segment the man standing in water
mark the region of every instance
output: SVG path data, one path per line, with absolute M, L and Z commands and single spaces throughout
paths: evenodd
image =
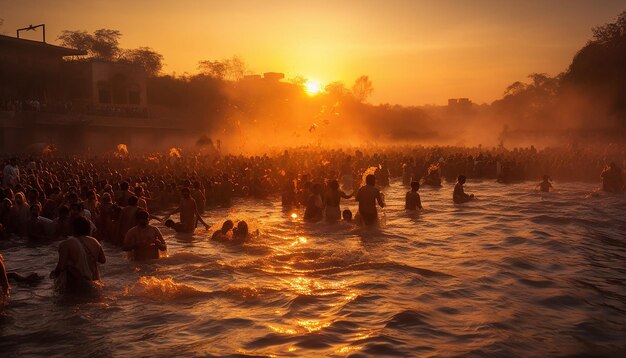
M 89 235 L 91 230 L 91 222 L 85 217 L 79 216 L 74 219 L 72 223 L 74 236 L 62 242 L 59 247 L 59 258 L 56 268 L 51 272 L 50 277 L 60 279 L 60 287 L 76 289 L 91 287 L 91 283 L 100 279 L 97 263 L 105 264 L 106 260 L 102 247 L 97 240 Z
M 366 176 L 366 185 L 360 188 L 357 193 L 356 199 L 359 203 L 359 214 L 363 221 L 367 225 L 374 225 L 378 220 L 376 202 L 381 208 L 385 208 L 385 204 L 380 191 L 375 186 L 376 180 L 375 175 L 371 174 Z
M 139 210 L 136 214 L 136 219 L 137 225 L 131 228 L 125 235 L 123 247 L 124 251 L 132 251 L 134 255 L 134 259 L 140 261 L 140 260 L 159 259 L 159 251 L 165 251 L 167 248 L 166 244 L 159 229 L 156 227 L 149 224 L 150 215 L 145 210 Z
M 624 183 L 622 171 L 614 162 L 611 162 L 603 171 L 601 174 L 602 182 L 602 190 L 607 192 L 614 193 L 621 193 L 624 189 Z
M 475 198 L 473 194 L 468 195 L 464 192 L 463 185 L 464 185 L 466 181 L 466 177 L 463 175 L 459 175 L 457 179 L 457 182 L 454 188 L 453 195 L 453 199 L 454 203 L 459 204 L 461 204 L 469 201 Z
M 181 191 L 182 196 L 179 208 L 170 213 L 166 218 L 166 226 L 173 228 L 178 232 L 187 233 L 193 233 L 198 221 L 202 223 L 207 230 L 209 227 L 199 214 L 195 200 L 191 196 L 190 188 L 185 187 Z M 167 219 L 175 213 L 180 213 L 180 223 L 175 223 Z

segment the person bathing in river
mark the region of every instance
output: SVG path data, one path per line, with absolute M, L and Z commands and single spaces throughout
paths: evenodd
M 466 177 L 463 175 L 459 175 L 457 179 L 457 182 L 454 188 L 453 195 L 453 199 L 454 203 L 459 204 L 461 204 L 469 201 L 474 199 L 474 194 L 467 195 L 464 191 L 463 185 L 464 185 L 466 181 Z
M 233 229 L 232 241 L 233 243 L 240 244 L 245 242 L 250 238 L 249 229 L 247 222 L 243 221 L 239 221 L 237 225 L 238 226 Z
M 411 181 L 411 190 L 406 193 L 405 200 L 405 210 L 413 210 L 422 209 L 421 200 L 420 196 L 418 192 L 420 185 L 418 181 Z
M 62 242 L 59 247 L 59 258 L 56 268 L 51 272 L 50 277 L 56 279 L 58 287 L 73 290 L 79 291 L 93 287 L 93 283 L 100 281 L 100 277 L 98 269 L 98 263 L 102 264 L 106 263 L 106 258 L 102 248 L 98 241 L 89 235 L 91 231 L 91 223 L 87 218 L 80 216 L 74 219 L 72 223 L 74 236 Z
M 366 176 L 366 185 L 360 188 L 359 189 L 355 198 L 359 203 L 358 213 L 365 225 L 371 225 L 376 224 L 378 220 L 376 203 L 382 208 L 386 206 L 380 191 L 375 187 L 376 179 L 374 175 L 371 174 Z
M 352 197 L 354 193 L 347 195 L 343 191 L 339 189 L 339 184 L 337 180 L 330 180 L 327 191 L 324 194 L 323 200 L 325 205 L 325 219 L 330 222 L 338 221 L 341 218 L 340 203 L 341 198 L 348 199 Z
M 316 222 L 322 219 L 323 215 L 323 211 L 324 205 L 321 195 L 322 185 L 316 182 L 311 189 L 311 193 L 306 201 L 306 205 L 304 215 L 304 220 L 311 222 Z
M 342 213 L 342 217 L 345 222 L 351 223 L 353 218 L 352 212 L 348 209 L 344 209 Z
M 549 192 L 553 187 L 551 183 L 551 178 L 547 175 L 543 175 L 543 181 L 538 184 L 539 190 L 542 192 Z
M 209 229 L 209 226 L 202 218 L 198 211 L 195 200 L 191 197 L 191 193 L 189 188 L 186 187 L 181 190 L 182 197 L 178 208 L 172 212 L 165 218 L 166 222 L 166 226 L 172 228 L 178 232 L 183 233 L 194 233 L 198 221 L 204 225 L 205 229 Z M 166 220 L 172 215 L 176 213 L 180 213 L 180 222 L 176 223 L 171 220 Z
M 159 259 L 159 251 L 165 251 L 167 247 L 160 230 L 156 227 L 149 224 L 150 216 L 146 211 L 140 209 L 136 214 L 136 219 L 137 225 L 128 230 L 125 236 L 123 246 L 124 251 L 132 251 L 135 260 L 140 260 Z
M 229 231 L 234 228 L 234 224 L 232 220 L 226 220 L 223 224 L 221 229 L 218 230 L 214 232 L 211 238 L 211 240 L 223 242 L 229 241 L 230 240 L 228 236 Z
M 602 182 L 602 190 L 607 192 L 614 193 L 622 193 L 624 189 L 624 183 L 622 171 L 614 162 L 611 162 L 603 171 L 601 174 Z

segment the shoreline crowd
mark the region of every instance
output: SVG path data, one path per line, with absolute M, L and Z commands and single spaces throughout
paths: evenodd
M 60 289 L 82 291 L 100 281 L 98 265 L 107 262 L 100 241 L 106 241 L 132 253 L 134 260 L 159 259 L 159 252 L 168 248 L 159 228 L 150 224 L 150 220 L 161 220 L 166 227 L 180 233 L 193 233 L 199 223 L 209 228 L 202 215 L 216 206 L 230 206 L 234 197 L 266 198 L 279 194 L 284 209 L 304 208 L 303 220 L 311 222 L 346 220 L 371 225 L 378 221 L 377 208 L 387 205 L 379 187 L 389 186 L 391 178 L 401 178 L 402 184 L 410 188 L 405 197 L 405 209 L 421 210 L 420 186 L 442 187 L 442 182 L 456 179 L 452 197 L 454 204 L 461 204 L 473 199 L 474 195 L 465 193 L 463 187 L 467 179 L 490 179 L 505 183 L 544 178 L 536 187 L 545 192 L 552 190 L 551 177 L 577 179 L 601 175 L 603 191 L 622 194 L 625 189 L 622 171 L 616 163 L 607 164 L 607 158 L 626 158 L 625 148 L 608 146 L 601 152 L 585 149 L 547 149 L 539 151 L 533 147 L 511 151 L 474 148 L 439 147 L 344 151 L 340 150 L 296 149 L 264 156 L 202 155 L 183 157 L 178 153 L 129 156 L 127 152 L 93 157 L 25 156 L 8 158 L 1 174 L 0 240 L 18 236 L 42 244 L 60 240 L 58 264 L 50 274 Z M 209 237 L 216 241 L 241 244 L 251 239 L 247 223 L 228 220 Z M 23 276 L 14 272 L 8 273 L 0 258 L 0 288 L 6 302 L 10 291 L 9 278 L 16 281 L 41 280 L 38 275 Z M 358 211 L 355 215 L 348 209 L 342 210 L 341 199 L 353 198 L 358 202 Z M 178 223 L 168 218 L 175 213 L 180 214 Z M 154 213 L 166 213 L 161 219 Z

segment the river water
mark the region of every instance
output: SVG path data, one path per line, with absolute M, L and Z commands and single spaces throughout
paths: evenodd
M 415 215 L 403 211 L 405 188 L 395 181 L 385 190 L 387 203 L 379 228 L 362 228 L 345 224 L 308 224 L 282 210 L 278 198 L 266 201 L 237 200 L 232 208 L 211 211 L 206 216 L 216 229 L 226 218 L 247 220 L 260 234 L 242 248 L 208 241 L 209 233 L 200 228 L 195 235 L 178 235 L 162 227 L 168 243 L 168 256 L 155 262 L 136 264 L 118 249 L 104 244 L 108 262 L 100 268 L 105 287 L 98 299 L 75 299 L 56 294 L 50 279 L 33 286 L 14 284 L 11 302 L 0 316 L 0 351 L 3 357 L 40 355 L 45 356 L 282 356 L 554 356 L 583 355 L 618 356 L 626 352 L 626 197 L 603 194 L 587 197 L 596 185 L 579 183 L 556 183 L 557 193 L 536 193 L 532 183 L 509 185 L 469 181 L 465 191 L 476 193 L 479 200 L 458 207 L 451 202 L 452 187 L 420 189 L 425 210 Z M 31 272 L 47 275 L 55 266 L 57 245 L 29 246 L 14 240 L 0 244 L 9 269 L 24 274 Z M 343 204 L 356 212 L 355 202 L 347 199 Z

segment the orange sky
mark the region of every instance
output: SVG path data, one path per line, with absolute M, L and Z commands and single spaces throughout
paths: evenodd
M 626 6 L 623 0 L 498 1 L 490 0 L 452 1 L 390 0 L 385 1 L 357 0 L 328 1 L 272 0 L 255 1 L 163 0 L 106 0 L 84 1 L 56 0 L 0 0 L 0 18 L 5 19 L 0 32 L 13 36 L 16 28 L 46 22 L 48 42 L 53 42 L 63 29 L 92 31 L 101 28 L 118 29 L 124 34 L 120 45 L 125 48 L 148 46 L 165 55 L 165 73 L 196 73 L 197 61 L 240 56 L 252 72 L 278 71 L 286 73 L 287 78 L 299 75 L 325 82 L 340 80 L 349 86 L 360 75 L 369 75 L 375 89 L 370 101 L 374 103 L 425 104 L 445 104 L 450 97 L 468 97 L 477 103 L 490 102 L 500 97 L 507 85 L 534 72 L 546 72 L 553 75 L 565 70 L 574 54 L 591 36 L 591 27 L 613 21 Z M 37 38 L 36 34 L 30 33 L 26 37 Z

